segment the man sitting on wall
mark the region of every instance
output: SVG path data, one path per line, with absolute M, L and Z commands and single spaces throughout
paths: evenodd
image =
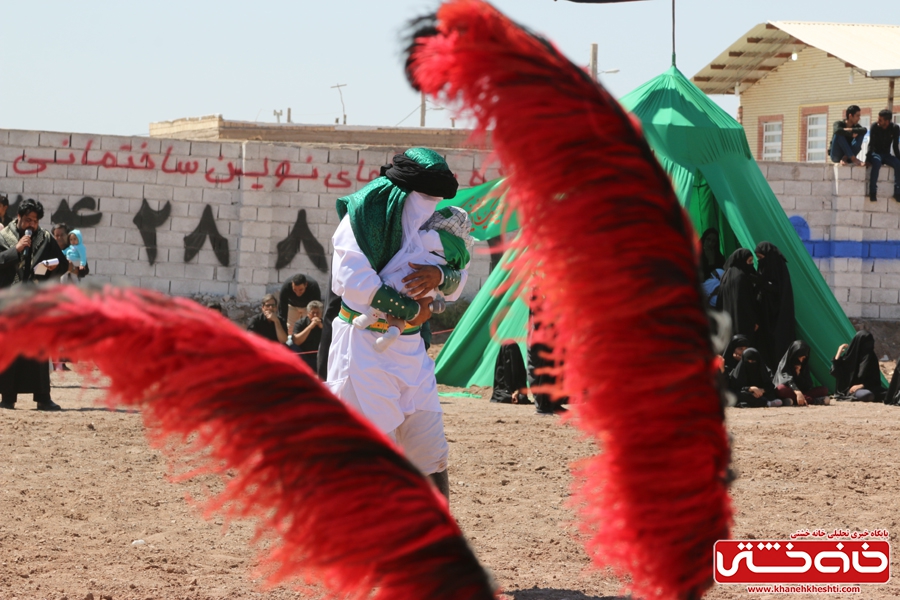
M 844 165 L 854 165 L 861 166 L 865 165 L 857 157 L 861 150 L 862 143 L 867 130 L 859 124 L 861 113 L 860 106 L 852 105 L 847 108 L 845 120 L 834 122 L 833 135 L 829 152 L 832 162 Z
M 879 112 L 877 122 L 871 126 L 867 158 L 866 162 L 871 165 L 869 188 L 869 199 L 873 202 L 877 202 L 877 185 L 878 175 L 882 164 L 886 164 L 894 168 L 894 187 L 893 198 L 900 203 L 900 126 L 892 122 L 892 111 L 885 109 Z M 890 153 L 893 148 L 893 155 Z

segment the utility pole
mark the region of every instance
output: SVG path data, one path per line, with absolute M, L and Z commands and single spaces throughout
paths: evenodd
M 287 109 L 287 123 L 292 123 L 291 116 L 291 109 L 289 106 Z
M 279 110 L 273 110 L 273 114 L 276 118 L 278 123 L 280 124 L 280 119 L 283 113 L 283 111 Z
M 339 84 L 330 87 L 333 89 L 337 89 L 338 90 L 342 106 L 343 120 L 343 124 L 346 125 L 347 123 L 347 117 L 341 89 L 342 87 L 346 87 L 347 84 Z
M 591 77 L 595 82 L 598 81 L 598 44 L 592 42 L 591 46 L 590 69 Z
M 420 127 L 425 127 L 426 121 L 426 97 L 424 93 L 425 92 L 421 92 L 420 121 Z

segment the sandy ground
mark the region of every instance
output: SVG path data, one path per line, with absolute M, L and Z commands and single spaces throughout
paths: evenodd
M 238 523 L 224 531 L 220 521 L 205 521 L 185 496 L 202 494 L 204 482 L 169 484 L 160 454 L 147 446 L 140 414 L 97 409 L 93 402 L 104 393 L 98 386 L 83 391 L 78 375 L 53 374 L 54 397 L 66 410 L 55 414 L 36 412 L 29 396 L 21 397 L 16 411 L 0 411 L 0 599 L 177 599 L 296 598 L 300 595 L 286 587 L 263 592 L 252 576 L 254 552 L 247 547 L 252 524 Z M 483 563 L 492 571 L 509 600 L 596 600 L 615 596 L 622 589 L 617 581 L 591 567 L 573 532 L 572 514 L 566 506 L 570 463 L 594 451 L 571 425 L 561 425 L 556 417 L 536 416 L 533 407 L 491 404 L 484 398 L 445 397 L 446 428 L 451 448 L 452 509 Z M 734 465 L 740 476 L 732 488 L 737 515 L 733 535 L 739 538 L 783 538 L 800 528 L 888 528 L 895 543 L 900 515 L 900 483 L 895 466 L 900 455 L 900 409 L 879 405 L 841 403 L 824 407 L 728 410 L 728 426 L 734 437 Z M 900 596 L 900 584 L 866 587 L 856 598 L 886 599 Z M 751 597 L 742 587 L 718 586 L 706 596 L 715 599 Z

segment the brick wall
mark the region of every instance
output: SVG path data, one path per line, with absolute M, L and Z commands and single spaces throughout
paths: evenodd
M 867 169 L 856 167 L 835 167 L 829 164 L 759 162 L 759 166 L 836 297 L 849 317 L 900 320 L 900 307 L 898 295 L 900 291 L 900 202 L 892 200 L 894 172 L 890 167 L 883 167 L 879 177 L 878 202 L 869 202 L 867 195 Z
M 381 147 L 336 147 L 248 142 L 209 142 L 0 129 L 0 192 L 8 194 L 12 205 L 20 198 L 33 198 L 43 203 L 46 215 L 40 224 L 47 229 L 52 222 L 64 221 L 82 230 L 94 281 L 118 281 L 180 295 L 202 293 L 235 296 L 240 299 L 257 299 L 297 272 L 305 273 L 325 287 L 332 253 L 330 239 L 338 223 L 334 200 L 362 187 L 397 150 Z M 464 188 L 498 176 L 497 164 L 481 173 L 484 154 L 469 150 L 447 150 L 447 159 Z M 472 297 L 488 275 L 489 257 L 480 251 L 474 258 L 464 296 Z M 279 259 L 287 264 L 276 269 Z
M 305 273 L 325 287 L 332 251 L 330 240 L 337 223 L 334 200 L 363 186 L 398 149 L 379 147 L 339 147 L 253 142 L 192 141 L 11 130 L 0 130 L 0 192 L 8 194 L 13 205 L 18 198 L 35 198 L 45 205 L 44 227 L 60 220 L 79 227 L 83 232 L 94 280 L 124 282 L 180 295 L 201 294 L 230 295 L 242 300 L 257 300 L 297 272 Z M 817 164 L 761 162 L 760 167 L 845 311 L 852 317 L 900 319 L 900 203 L 891 200 L 893 171 L 888 167 L 882 168 L 879 202 L 871 204 L 865 196 L 866 169 Z M 464 188 L 499 176 L 496 163 L 482 173 L 486 154 L 470 150 L 448 150 L 445 156 Z M 489 265 L 485 244 L 479 244 L 464 296 L 472 297 L 487 277 Z M 287 264 L 276 269 L 279 258 Z

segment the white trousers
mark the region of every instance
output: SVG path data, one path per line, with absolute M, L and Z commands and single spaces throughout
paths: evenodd
M 407 458 L 425 475 L 442 472 L 448 468 L 449 448 L 444 431 L 441 412 L 425 410 L 417 410 L 411 414 L 405 415 L 402 424 L 385 434 L 402 448 Z M 352 383 L 347 381 L 340 395 L 341 399 L 360 414 L 362 414 Z

